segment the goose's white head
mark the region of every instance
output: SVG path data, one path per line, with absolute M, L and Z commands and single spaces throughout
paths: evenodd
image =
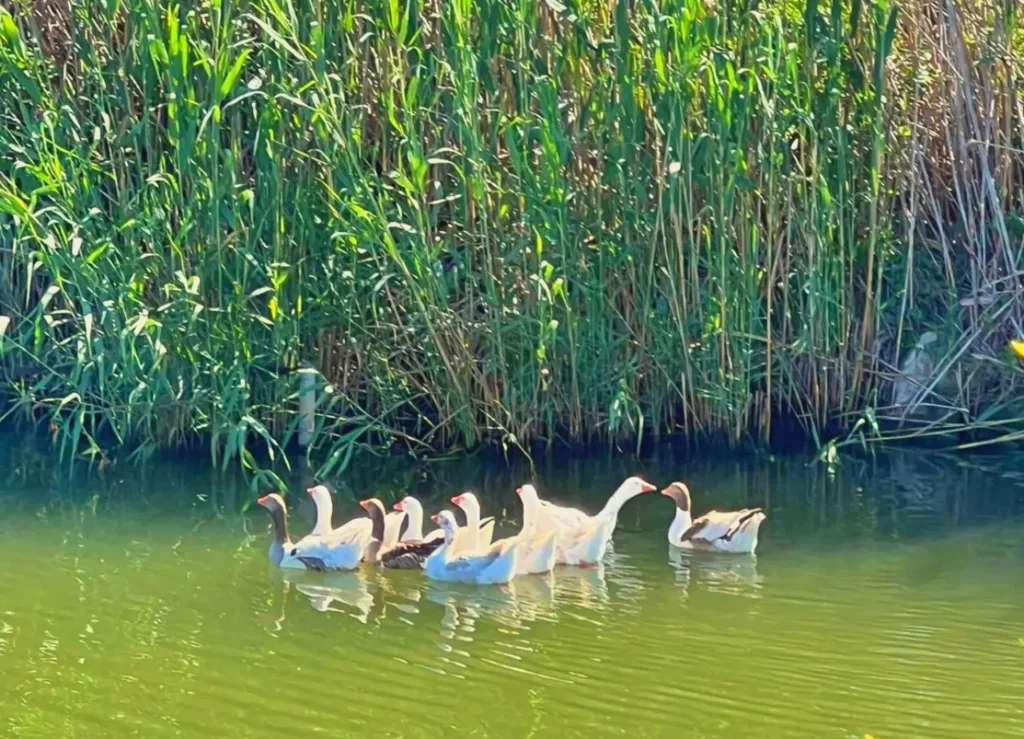
M 444 533 L 446 542 L 450 544 L 454 537 L 458 527 L 454 514 L 449 511 L 445 510 L 432 517 L 433 522 L 441 528 Z
M 317 513 L 315 526 L 312 535 L 323 535 L 331 531 L 333 512 L 333 502 L 329 489 L 324 485 L 318 485 L 307 489 L 307 493 L 311 496 L 315 504 Z
M 395 511 L 404 512 L 411 515 L 418 511 L 422 514 L 422 506 L 418 500 L 411 496 L 407 496 L 394 504 L 393 508 Z
M 401 535 L 403 540 L 410 539 L 419 539 L 423 537 L 423 510 L 422 506 L 418 500 L 411 496 L 407 496 L 393 505 L 395 510 L 406 514 L 407 526 L 405 533 Z
M 523 506 L 523 521 L 522 532 L 525 533 L 531 532 L 535 527 L 537 523 L 538 509 L 540 504 L 540 500 L 537 492 L 534 486 L 530 484 L 524 484 L 515 491 L 520 498 Z
M 520 497 L 524 505 L 535 503 L 539 501 L 539 496 L 535 487 L 530 484 L 524 484 L 516 490 L 517 495 Z
M 617 495 L 627 500 L 637 496 L 643 493 L 656 491 L 657 487 L 636 476 L 632 476 L 625 480 L 616 492 Z
M 479 521 L 481 508 L 477 497 L 471 492 L 466 492 L 451 498 L 451 502 L 463 510 L 467 516 L 467 522 L 474 520 Z
M 317 485 L 307 489 L 307 492 L 311 497 L 318 507 L 327 504 L 332 505 L 331 495 L 328 489 L 325 485 Z

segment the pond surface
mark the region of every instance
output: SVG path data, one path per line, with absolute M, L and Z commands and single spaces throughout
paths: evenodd
M 756 504 L 768 508 L 758 557 L 673 554 L 665 538 L 673 505 L 660 495 L 643 496 L 626 505 L 605 567 L 515 579 L 508 587 L 438 585 L 413 572 L 281 573 L 265 561 L 268 521 L 244 485 L 204 472 L 201 464 L 159 464 L 142 474 L 115 470 L 69 483 L 52 463 L 10 459 L 0 504 L 0 737 L 501 737 L 848 738 L 1024 737 L 1024 476 L 993 461 L 901 453 L 845 463 L 833 472 L 802 460 L 686 458 L 666 450 L 649 460 L 552 460 L 536 470 L 541 494 L 596 510 L 621 479 L 634 471 L 661 485 L 679 478 L 691 484 L 696 511 Z M 391 464 L 386 472 L 362 469 L 340 486 L 338 521 L 356 513 L 353 494 L 414 492 L 433 511 L 450 495 L 472 487 L 509 531 L 520 515 L 513 489 L 530 471 L 466 460 L 432 465 Z M 293 514 L 293 531 L 305 533 L 312 514 L 305 500 Z M 291 479 L 293 502 L 308 479 Z

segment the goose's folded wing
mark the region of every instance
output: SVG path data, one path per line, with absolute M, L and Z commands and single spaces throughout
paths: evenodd
M 422 567 L 424 559 L 445 543 L 443 537 L 429 540 L 413 540 L 399 543 L 383 554 L 381 561 L 385 567 L 396 569 L 417 569 Z
M 495 554 L 499 556 L 504 553 L 512 546 L 520 541 L 519 537 L 509 537 L 490 543 L 487 554 Z
M 484 554 L 476 555 L 465 555 L 448 560 L 444 567 L 449 571 L 461 575 L 469 575 L 481 571 L 494 562 L 501 556 L 502 551 L 496 547 L 492 547 L 489 551 Z
M 558 536 L 563 547 L 570 548 L 591 538 L 601 533 L 609 523 L 602 518 L 594 519 L 588 518 L 580 525 L 563 529 Z
M 361 553 L 371 539 L 372 529 L 372 523 L 366 518 L 352 521 L 324 536 L 307 536 L 295 545 L 295 556 L 306 563 L 304 558 L 308 558 L 320 560 L 330 568 L 331 562 L 339 556 L 347 557 L 350 550 L 357 549 Z
M 296 557 L 311 570 L 320 571 L 349 568 L 357 564 L 362 555 L 363 544 L 356 542 L 350 542 L 339 544 L 331 544 L 321 541 L 300 543 L 296 548 Z
M 681 535 L 680 541 L 692 541 L 696 543 L 712 543 L 723 538 L 727 540 L 732 537 L 741 526 L 752 517 L 759 513 L 761 509 L 744 509 L 740 511 L 726 512 L 712 511 L 695 520 L 690 528 Z
M 582 511 L 577 509 L 559 506 L 553 504 L 548 501 L 541 501 L 541 505 L 543 512 L 555 522 L 563 526 L 577 526 L 581 525 L 591 518 L 589 515 Z
M 518 537 L 521 543 L 521 549 L 532 550 L 538 549 L 544 547 L 555 535 L 555 531 L 542 531 Z
M 763 515 L 763 511 L 760 507 L 753 509 L 745 509 L 738 512 L 728 531 L 721 537 L 726 540 L 730 540 L 737 533 L 745 528 L 749 524 L 759 516 Z

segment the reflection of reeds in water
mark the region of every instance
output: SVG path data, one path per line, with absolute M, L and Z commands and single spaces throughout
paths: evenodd
M 331 611 L 351 616 L 365 624 L 376 601 L 369 589 L 366 576 L 362 571 L 321 573 L 314 574 L 301 571 L 282 570 L 285 581 L 309 599 L 311 607 L 320 612 Z M 344 608 L 335 607 L 334 603 L 341 604 Z
M 755 555 L 721 555 L 686 551 L 670 546 L 669 561 L 675 570 L 675 583 L 685 591 L 694 583 L 701 584 L 709 590 L 753 597 L 760 597 L 760 590 L 763 579 L 757 572 L 757 559 Z

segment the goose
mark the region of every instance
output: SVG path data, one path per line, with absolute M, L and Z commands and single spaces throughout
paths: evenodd
M 508 583 L 515 574 L 518 542 L 516 539 L 508 539 L 497 542 L 481 552 L 451 556 L 449 550 L 454 540 L 458 528 L 454 515 L 446 509 L 431 519 L 440 526 L 444 533 L 444 543 L 427 558 L 424 568 L 427 577 L 434 580 L 449 581 L 474 582 L 480 584 L 493 584 Z
M 524 510 L 527 505 L 532 505 L 532 511 L 543 530 L 553 528 L 557 531 L 556 558 L 558 563 L 577 566 L 590 566 L 598 564 L 603 559 L 617 523 L 618 513 L 627 501 L 643 493 L 656 490 L 655 486 L 634 475 L 624 481 L 609 499 L 601 511 L 593 516 L 567 518 L 551 512 L 557 506 L 544 506 L 532 484 L 522 486 L 519 493 L 524 502 Z M 577 523 L 566 523 L 574 519 Z
M 761 508 L 745 509 L 729 512 L 720 512 L 713 510 L 695 520 L 691 516 L 691 497 L 687 486 L 680 482 L 674 482 L 660 492 L 676 503 L 676 513 L 668 532 L 668 539 L 671 545 L 685 549 L 716 552 L 752 554 L 757 550 L 759 528 L 766 516 Z
M 535 491 L 531 499 L 523 498 L 523 487 L 516 490 L 522 501 L 524 511 L 522 524 L 519 536 L 521 543 L 518 557 L 517 574 L 541 574 L 551 572 L 557 561 L 557 530 L 554 526 L 543 529 L 539 526 L 537 509 L 539 505 Z
M 443 544 L 443 537 L 430 540 L 408 540 L 401 542 L 395 542 L 389 547 L 386 543 L 386 516 L 384 507 L 379 499 L 373 498 L 359 502 L 361 506 L 366 510 L 372 523 L 371 541 L 364 555 L 366 561 L 391 569 L 421 569 L 427 557 L 435 550 Z
M 551 571 L 555 564 L 556 546 L 556 531 L 553 527 L 546 530 L 536 530 L 533 519 L 528 520 L 524 516 L 524 523 L 519 534 L 515 538 L 519 540 L 516 574 L 540 574 Z M 468 534 L 463 542 L 464 547 L 458 551 L 469 554 L 480 552 L 493 542 L 480 543 L 481 536 L 479 526 L 475 525 L 480 519 L 480 504 L 474 493 L 467 492 L 451 498 L 452 502 L 466 513 Z M 492 528 L 494 519 L 490 519 Z
M 489 547 L 493 542 L 494 518 L 490 517 L 481 520 L 481 511 L 479 503 L 475 495 L 470 492 L 451 497 L 451 502 L 464 511 L 466 515 L 466 526 L 459 528 L 456 542 L 456 552 L 472 552 Z
M 420 502 L 412 496 L 407 496 L 393 505 L 394 510 L 406 514 L 408 524 L 400 537 L 401 541 L 443 538 L 443 533 L 440 528 L 435 528 L 425 536 L 422 529 L 424 512 Z
M 306 566 L 297 558 L 291 554 L 294 547 L 289 536 L 287 507 L 281 495 L 274 493 L 258 498 L 257 503 L 268 511 L 273 525 L 273 537 L 268 552 L 268 557 L 273 564 L 285 569 L 298 569 L 305 570 Z
M 325 486 L 319 485 L 307 490 L 317 506 L 318 522 L 312 533 L 295 544 L 292 554 L 303 562 L 307 568 L 318 571 L 355 569 L 362 559 L 365 550 L 371 540 L 372 524 L 370 518 L 356 518 L 336 529 L 329 529 L 333 510 L 333 503 L 329 492 Z M 316 533 L 323 530 L 322 524 L 325 520 L 328 530 L 324 533 Z

